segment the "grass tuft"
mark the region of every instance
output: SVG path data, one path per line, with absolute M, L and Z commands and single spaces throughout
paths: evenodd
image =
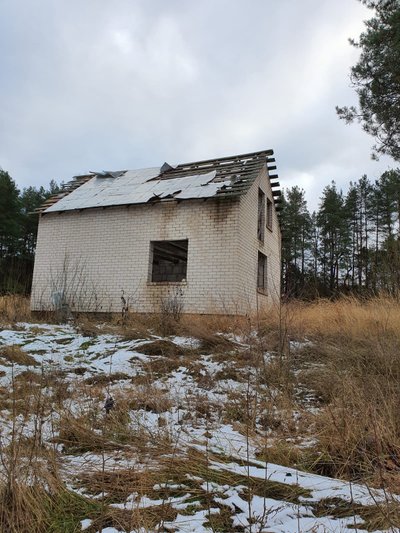
M 21 349 L 20 345 L 12 345 L 0 348 L 0 358 L 4 360 L 2 364 L 9 365 L 15 364 L 29 366 L 38 366 L 39 363 L 31 356 Z

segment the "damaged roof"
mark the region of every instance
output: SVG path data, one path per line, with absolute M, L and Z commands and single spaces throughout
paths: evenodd
M 246 154 L 189 163 L 174 166 L 164 163 L 161 167 L 133 170 L 92 172 L 81 176 L 75 176 L 71 182 L 67 183 L 61 192 L 49 198 L 37 211 L 41 213 L 57 212 L 102 207 L 151 203 L 172 199 L 181 200 L 217 197 L 226 198 L 245 194 L 266 164 L 268 170 L 274 170 L 275 166 L 267 166 L 275 161 L 272 157 L 274 150 L 265 150 Z M 269 175 L 271 180 L 278 177 Z

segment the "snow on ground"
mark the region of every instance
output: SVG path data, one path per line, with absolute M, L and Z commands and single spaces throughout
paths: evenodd
M 103 399 L 109 395 L 118 398 L 133 391 L 143 403 L 129 411 L 129 428 L 150 439 L 168 438 L 176 454 L 187 454 L 194 450 L 208 459 L 209 472 L 219 474 L 216 479 L 204 479 L 196 474 L 187 474 L 181 483 L 154 484 L 152 491 L 163 496 L 151 498 L 148 494 L 130 493 L 124 501 L 111 501 L 112 508 L 124 510 L 144 509 L 168 504 L 177 511 L 175 519 L 163 523 L 165 531 L 206 533 L 213 530 L 209 519 L 226 509 L 230 511 L 232 531 L 253 531 L 275 533 L 295 533 L 363 532 L 363 519 L 355 513 L 339 517 L 333 505 L 332 512 L 316 513 L 317 505 L 327 499 L 338 504 L 371 507 L 387 503 L 388 496 L 384 491 L 300 471 L 296 469 L 259 461 L 256 456 L 256 446 L 234 426 L 225 421 L 219 409 L 228 399 L 229 392 L 245 393 L 247 384 L 230 378 L 211 381 L 225 367 L 208 354 L 192 352 L 201 346 L 197 339 L 173 336 L 167 339 L 183 351 L 188 350 L 190 361 L 184 358 L 173 367 L 152 377 L 151 389 L 146 389 L 136 380 L 145 377 L 145 365 L 172 361 L 166 356 L 141 354 L 140 348 L 161 338 L 150 334 L 147 339 L 126 340 L 116 335 L 105 334 L 92 337 L 82 335 L 71 326 L 20 323 L 15 329 L 0 330 L 0 386 L 10 388 L 17 376 L 28 369 L 39 375 L 59 370 L 72 389 L 93 377 L 110 376 L 109 381 L 100 382 L 102 398 L 64 400 L 74 416 L 97 403 L 97 412 L 101 412 Z M 70 489 L 95 499 L 102 495 L 91 494 L 76 485 L 76 478 L 86 472 L 156 469 L 157 459 L 136 450 L 129 440 L 115 449 L 101 453 L 89 450 L 71 453 L 57 445 L 61 470 Z M 275 482 L 279 494 L 285 494 L 285 490 L 293 488 L 297 496 L 286 499 L 253 493 L 246 497 L 246 480 L 252 480 L 261 487 Z M 34 358 L 36 365 L 11 364 L 1 354 L 1 347 L 18 345 L 25 353 Z M 54 420 L 61 416 L 55 407 L 50 419 L 42 421 L 43 440 L 49 442 L 54 436 Z M 9 438 L 14 426 L 6 406 L 0 412 L 2 440 Z M 16 424 L 25 435 L 32 435 L 36 427 L 33 421 L 19 413 Z M 211 496 L 210 504 L 203 506 L 189 482 L 197 483 L 197 489 Z M 82 532 L 92 527 L 92 517 L 81 520 Z M 214 406 L 208 414 L 201 414 L 201 406 L 207 402 Z M 161 407 L 148 407 L 159 393 Z M 123 530 L 106 526 L 101 533 L 115 533 Z M 246 346 L 243 340 L 235 335 L 234 342 Z M 223 483 L 224 475 L 235 483 Z M 151 390 L 150 397 L 140 398 L 140 391 L 145 396 Z M 191 364 L 197 364 L 195 374 Z M 165 456 L 172 453 L 166 447 Z M 116 381 L 110 378 L 118 374 Z M 200 403 L 195 410 L 195 402 Z

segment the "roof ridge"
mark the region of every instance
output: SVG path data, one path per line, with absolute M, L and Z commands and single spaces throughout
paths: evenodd
M 243 154 L 228 156 L 221 157 L 191 162 L 178 164 L 175 168 L 190 166 L 195 165 L 211 163 L 215 163 L 221 161 L 238 160 L 250 158 L 257 156 L 272 156 L 275 152 L 271 149 L 266 149 L 264 150 L 256 151 Z

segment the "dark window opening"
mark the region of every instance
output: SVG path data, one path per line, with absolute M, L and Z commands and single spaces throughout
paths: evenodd
M 267 291 L 267 257 L 263 254 L 260 252 L 258 252 L 258 263 L 257 284 L 257 288 L 265 292 Z
M 273 209 L 273 207 L 272 202 L 268 197 L 267 200 L 267 228 L 271 230 L 272 230 Z
M 258 197 L 258 227 L 257 232 L 258 240 L 262 241 L 263 242 L 264 241 L 265 225 L 265 196 L 264 192 L 260 189 L 259 188 Z
M 152 241 L 151 244 L 151 282 L 181 282 L 186 280 L 187 272 L 188 240 L 178 240 L 176 241 Z

